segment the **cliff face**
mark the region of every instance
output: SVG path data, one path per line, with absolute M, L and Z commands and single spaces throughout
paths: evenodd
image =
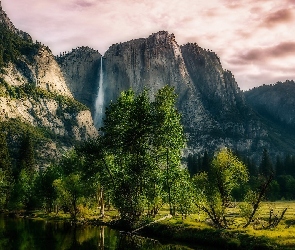
M 149 89 L 152 95 L 159 89 L 168 84 L 174 87 L 175 91 L 178 95 L 178 106 L 181 111 L 188 126 L 191 127 L 200 120 L 200 117 L 209 119 L 208 115 L 202 104 L 200 96 L 195 87 L 185 65 L 180 48 L 177 43 L 173 34 L 163 31 L 152 35 L 146 39 L 140 39 L 134 40 L 124 43 L 112 45 L 105 54 L 103 62 L 104 76 L 105 100 L 106 106 L 111 100 L 115 100 L 121 91 L 131 88 L 138 92 L 142 91 L 145 87 Z
M 38 134 L 38 138 L 47 142 L 37 149 L 43 157 L 42 162 L 50 161 L 49 155 L 55 157 L 60 147 L 55 146 L 57 143 L 67 147 L 71 145 L 74 141 L 84 140 L 99 135 L 94 125 L 89 108 L 75 100 L 70 90 L 67 85 L 67 79 L 64 75 L 61 68 L 49 48 L 38 43 L 33 43 L 29 35 L 16 29 L 2 9 L 0 1 L 0 25 L 2 36 L 0 39 L 0 48 L 4 48 L 0 58 L 0 126 L 8 131 L 10 126 L 17 127 L 13 133 L 13 136 L 25 133 L 22 129 L 29 130 L 31 134 Z M 11 147 L 15 147 L 14 140 L 10 140 Z
M 57 61 L 62 71 L 65 78 L 66 83 L 72 94 L 75 99 L 81 102 L 90 107 L 92 114 L 94 114 L 94 105 L 97 94 L 101 54 L 99 52 L 88 47 L 80 47 L 73 50 L 69 53 L 64 54 L 57 57 Z
M 120 92 L 131 87 L 137 92 L 142 91 L 145 86 L 153 93 L 166 84 L 175 87 L 175 91 L 178 95 L 177 107 L 182 115 L 182 119 L 188 138 L 188 151 L 201 152 L 205 150 L 212 151 L 223 146 L 227 146 L 249 155 L 254 154 L 253 150 L 259 150 L 263 147 L 269 147 L 269 143 L 266 139 L 267 132 L 246 105 L 244 98 L 231 72 L 224 70 L 217 55 L 201 48 L 196 44 L 187 44 L 183 46 L 179 46 L 176 41 L 174 35 L 164 31 L 152 35 L 145 39 L 138 39 L 123 43 L 112 45 L 104 56 L 103 64 L 105 97 L 106 105 L 117 98 Z
M 54 92 L 71 97 L 72 95 L 68 87 L 67 87 L 65 79 L 59 66 L 49 48 L 40 45 L 33 54 L 28 55 L 24 54 L 19 56 L 17 62 L 11 62 L 4 66 L 1 74 L 0 75 L 3 79 L 11 85 L 18 86 L 29 83 L 36 87 L 39 87 L 50 92 Z

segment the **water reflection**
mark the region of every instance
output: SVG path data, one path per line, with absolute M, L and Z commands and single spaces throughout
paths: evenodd
M 0 214 L 0 249 L 10 250 L 14 250 L 18 249 L 23 250 L 34 250 L 40 249 L 45 250 L 49 249 L 51 250 L 56 249 L 60 250 L 77 249 L 85 250 L 94 249 L 100 250 L 105 249 L 113 250 L 118 249 L 132 249 L 136 250 L 153 249 L 160 250 L 189 249 L 189 248 L 173 245 L 161 245 L 158 241 L 128 234 L 123 234 L 104 226 L 77 226 L 73 224 L 62 222 L 48 222 L 24 219 L 7 218 Z

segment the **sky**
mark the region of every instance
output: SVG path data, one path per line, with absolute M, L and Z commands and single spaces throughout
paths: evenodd
M 203 48 L 213 50 L 220 57 L 224 69 L 228 69 L 233 73 L 240 88 L 246 90 L 264 84 L 272 84 L 278 81 L 295 80 L 295 0 L 1 0 L 2 7 L 17 28 L 27 32 L 36 40 L 50 47 L 55 56 L 64 51 L 69 51 L 79 46 L 88 46 L 98 50 L 102 55 L 113 44 L 138 38 L 147 37 L 153 33 L 164 30 L 175 34 L 176 40 L 179 45 L 194 41 Z

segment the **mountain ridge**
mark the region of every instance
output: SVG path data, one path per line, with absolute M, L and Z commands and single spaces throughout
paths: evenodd
M 8 106 L 13 106 L 16 113 L 17 105 L 13 104 L 15 96 L 10 93 L 28 84 L 47 93 L 57 93 L 70 99 L 73 97 L 84 104 L 90 109 L 93 118 L 96 114 L 103 117 L 103 113 L 95 105 L 99 89 L 99 83 L 103 78 L 104 108 L 118 97 L 121 91 L 131 88 L 137 93 L 141 92 L 144 88 L 148 88 L 151 96 L 159 89 L 167 84 L 174 87 L 178 96 L 177 107 L 182 116 L 182 120 L 188 141 L 184 156 L 190 153 L 202 153 L 207 150 L 211 152 L 225 146 L 257 160 L 265 147 L 274 156 L 283 152 L 294 153 L 293 145 L 295 141 L 295 136 L 286 137 L 285 133 L 277 126 L 273 126 L 253 108 L 249 106 L 232 73 L 224 69 L 217 54 L 200 47 L 195 43 L 178 45 L 175 36 L 166 31 L 159 31 L 145 38 L 141 38 L 111 45 L 104 55 L 89 47 L 79 47 L 68 53 L 54 57 L 49 48 L 38 43 L 26 42 L 22 44 L 25 38 L 18 36 L 21 40 L 19 47 L 15 47 L 16 53 L 2 69 L 0 76 L 9 86 L 3 85 L 7 94 L 3 98 L 2 105 L 6 111 L 1 115 L 3 120 L 10 112 Z M 72 133 L 77 140 L 84 139 L 97 135 L 90 113 L 85 108 L 73 114 L 64 111 L 69 110 L 68 106 L 59 101 L 64 99 L 50 99 L 50 104 L 40 106 L 31 103 L 20 102 L 26 112 L 33 112 L 36 126 L 45 126 L 41 121 L 45 122 L 50 129 L 60 131 L 55 129 L 50 122 L 54 114 L 58 115 L 61 121 L 61 126 L 70 130 L 74 128 L 73 123 L 78 124 Z M 0 20 L 14 34 L 18 34 L 4 11 L 0 7 Z M 44 108 L 48 113 L 34 109 L 34 106 Z M 79 125 L 75 119 L 81 119 Z M 52 117 L 47 120 L 43 117 Z M 104 77 L 100 77 L 101 71 Z M 81 115 L 80 111 L 87 115 Z

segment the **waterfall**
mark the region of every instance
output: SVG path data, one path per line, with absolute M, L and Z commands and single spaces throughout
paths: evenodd
M 94 120 L 94 124 L 96 128 L 100 128 L 102 125 L 103 112 L 104 104 L 104 98 L 103 79 L 103 64 L 102 55 L 101 58 L 100 65 L 99 84 L 97 92 L 97 95 L 95 103 L 95 109 Z

